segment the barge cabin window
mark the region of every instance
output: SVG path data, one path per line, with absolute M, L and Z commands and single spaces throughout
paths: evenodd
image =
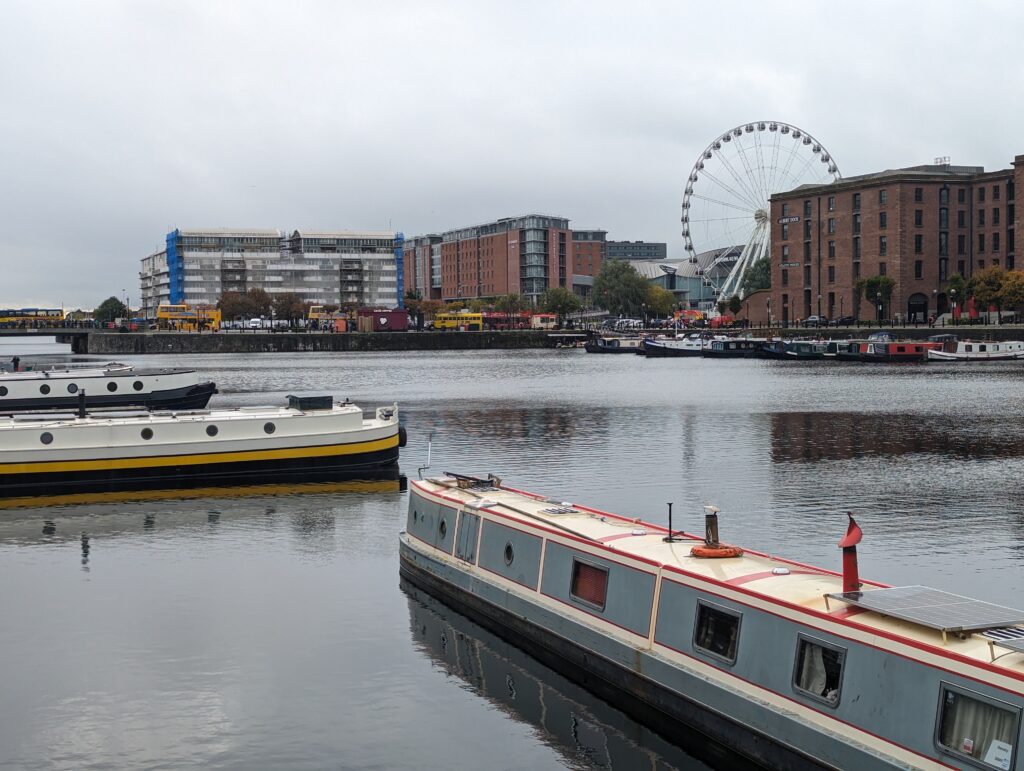
M 694 636 L 694 645 L 697 649 L 721 659 L 731 664 L 736 662 L 741 615 L 698 600 L 697 613 Z
M 1020 726 L 1021 711 L 1008 704 L 993 701 L 978 694 L 972 694 L 942 683 L 937 729 L 937 743 L 942 750 L 952 755 L 966 760 L 982 768 L 1013 769 L 1016 750 L 1014 743 Z
M 585 604 L 590 605 L 600 610 L 604 610 L 607 594 L 608 570 L 579 560 L 574 559 L 571 580 L 570 593 L 573 598 Z
M 805 694 L 830 706 L 838 706 L 841 687 L 845 650 L 826 643 L 799 635 L 793 685 L 796 690 Z

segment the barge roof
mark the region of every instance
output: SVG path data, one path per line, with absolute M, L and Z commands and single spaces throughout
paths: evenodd
M 842 600 L 843 578 L 839 573 L 747 549 L 740 557 L 707 559 L 691 556 L 690 548 L 704 544 L 704 537 L 674 529 L 672 542 L 665 541 L 668 531 L 666 527 L 499 485 L 476 485 L 461 488 L 456 477 L 439 477 L 411 483 L 424 492 L 445 498 L 470 510 L 481 509 L 528 526 L 544 528 L 553 535 L 567 537 L 609 553 L 609 559 L 624 558 L 712 583 L 726 596 L 735 593 L 749 604 L 775 605 L 788 611 L 806 611 L 819 619 L 889 638 L 888 648 L 894 642 L 948 657 L 960 657 L 1024 682 L 1024 651 L 1018 643 L 1004 646 L 984 635 L 985 629 L 970 630 L 953 623 L 944 627 L 927 625 Z M 862 595 L 893 587 L 861 579 Z M 1001 618 L 1000 624 L 1024 623 L 1024 612 L 1005 608 L 1018 615 Z M 1024 635 L 1022 626 L 1010 626 L 1005 632 Z M 998 607 L 974 600 L 978 607 Z

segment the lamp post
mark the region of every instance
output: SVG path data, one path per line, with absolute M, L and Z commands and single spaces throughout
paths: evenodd
M 642 328 L 646 330 L 647 324 L 646 307 L 646 303 L 642 303 L 641 306 L 642 314 L 641 312 Z
M 949 292 L 951 298 L 952 310 L 952 318 L 954 324 L 957 320 L 956 311 L 956 289 L 950 289 Z
M 821 306 L 822 296 L 820 291 L 817 296 L 817 314 L 820 321 L 821 315 Z
M 876 296 L 878 317 L 877 318 L 879 326 L 881 326 L 882 322 L 882 310 L 883 312 L 882 296 L 881 292 L 877 292 Z

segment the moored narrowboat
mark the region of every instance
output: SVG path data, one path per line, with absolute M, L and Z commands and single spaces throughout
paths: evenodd
M 0 417 L 0 493 L 3 497 L 161 487 L 183 483 L 206 484 L 282 480 L 317 480 L 389 468 L 397 464 L 400 445 L 404 445 L 404 428 L 400 428 L 397 406 L 379 407 L 371 418 L 364 418 L 361 408 L 350 403 L 334 404 L 330 396 L 318 397 L 290 397 L 289 407 L 247 407 L 219 410 L 100 413 L 90 414 L 83 409 L 77 414 L 43 413 Z
M 648 338 L 643 340 L 644 354 L 649 357 L 693 357 L 700 356 L 704 347 L 708 342 L 706 336 L 700 333 L 691 333 L 684 335 L 679 335 L 673 338 Z
M 701 355 L 707 358 L 741 358 L 754 357 L 760 355 L 763 346 L 767 341 L 762 338 L 724 338 L 710 340 L 702 349 Z
M 41 369 L 0 373 L 0 413 L 54 409 L 68 409 L 77 407 L 84 392 L 87 408 L 113 407 L 142 407 L 150 409 L 203 409 L 217 390 L 214 383 L 200 380 L 197 370 L 182 368 L 157 368 L 137 369 L 130 365 L 111 362 L 105 364 L 80 367 L 65 365 Z
M 891 587 L 858 578 L 856 548 L 862 534 L 851 516 L 844 539 L 842 574 L 719 543 L 716 513 L 708 514 L 704 539 L 561 500 L 514 490 L 493 476 L 483 479 L 451 474 L 412 483 L 406 528 L 400 537 L 401 576 L 582 682 L 595 682 L 618 693 L 617 705 L 667 735 L 680 726 L 695 728 L 763 767 L 855 769 L 1024 769 L 1020 748 L 1024 702 L 1024 612 L 919 586 Z
M 941 341 L 941 347 L 929 349 L 927 355 L 928 361 L 956 361 L 971 362 L 1002 361 L 1024 359 L 1024 341 L 984 341 L 958 340 L 954 338 Z
M 630 353 L 635 354 L 643 352 L 643 337 L 594 336 L 587 340 L 583 347 L 589 353 L 604 353 L 617 354 Z

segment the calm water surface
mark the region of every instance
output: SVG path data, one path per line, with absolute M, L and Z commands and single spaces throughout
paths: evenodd
M 131 768 L 706 768 L 689 756 L 426 596 L 399 587 L 397 545 L 407 497 L 394 483 L 350 487 L 195 492 L 179 497 L 0 510 L 0 767 L 36 769 Z M 433 433 L 432 469 L 498 475 L 515 486 L 665 524 L 667 501 L 674 502 L 675 526 L 699 532 L 705 503 L 721 507 L 723 539 L 835 569 L 847 510 L 855 512 L 866 534 L 860 552 L 862 575 L 892 584 L 921 583 L 1016 606 L 1024 594 L 1024 432 L 1021 364 L 899 366 L 695 360 L 586 355 L 581 351 L 353 355 L 150 357 L 136 364 L 198 366 L 219 384 L 215 405 L 276 404 L 293 392 L 329 392 L 365 407 L 398 401 L 410 436 L 401 470 L 414 478 Z

